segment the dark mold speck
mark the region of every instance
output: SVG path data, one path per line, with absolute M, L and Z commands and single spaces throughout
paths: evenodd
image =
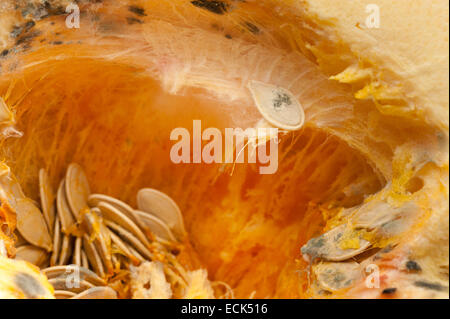
M 389 294 L 387 295 L 394 294 L 397 290 L 397 288 L 387 288 L 383 290 L 382 293 L 383 294 Z
M 245 25 L 248 30 L 252 33 L 254 34 L 258 34 L 260 33 L 260 29 L 255 25 L 253 23 L 247 22 L 246 21 Z
M 21 26 L 14 26 L 10 34 L 12 36 L 10 37 L 16 38 L 22 33 L 23 29 L 23 27 Z
M 35 22 L 31 20 L 32 21 L 28 21 L 25 25 L 25 31 L 27 31 L 34 27 L 36 23 Z
M 228 39 L 232 39 L 232 36 L 228 34 L 227 34 L 224 36 Z
M 42 33 L 39 31 L 36 31 L 29 33 L 22 36 L 16 41 L 16 45 L 19 45 L 24 43 L 29 42 L 34 38 L 40 35 Z
M 145 10 L 143 8 L 135 6 L 130 6 L 129 5 L 128 10 L 131 12 L 136 14 L 140 16 L 146 16 Z
M 46 290 L 42 286 L 39 281 L 38 282 L 35 278 L 28 274 L 24 273 L 19 273 L 14 277 L 14 281 L 15 283 L 25 295 L 28 298 L 37 298 L 46 294 Z
M 61 41 L 55 41 L 51 43 L 54 45 L 60 45 L 64 43 Z
M 412 260 L 410 260 L 406 263 L 406 267 L 408 271 L 413 272 L 420 272 L 422 270 L 419 264 L 416 262 Z
M 1 58 L 2 57 L 4 57 L 8 55 L 9 54 L 9 50 L 6 49 L 4 50 L 0 53 Z
M 228 5 L 225 3 L 221 1 L 215 0 L 194 0 L 196 1 L 191 1 L 191 4 L 195 6 L 209 11 L 213 13 L 222 15 L 228 11 Z
M 142 24 L 143 22 L 143 21 L 133 17 L 127 17 L 126 20 L 127 18 L 127 22 L 129 25 L 136 24 Z
M 414 284 L 415 286 L 431 290 L 440 291 L 442 291 L 446 289 L 447 288 L 439 284 L 435 283 L 431 283 L 423 281 L 416 281 Z

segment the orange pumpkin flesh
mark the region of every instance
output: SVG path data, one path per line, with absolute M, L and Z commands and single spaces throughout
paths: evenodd
M 176 10 L 165 0 L 144 5 L 146 16 L 131 16 L 144 22 L 124 24 L 131 15 L 123 0 L 107 6 L 88 6 L 81 30 L 67 30 L 61 16 L 46 18 L 34 27 L 42 32 L 25 43 L 30 47 L 2 62 L 4 73 L 0 79 L 0 93 L 16 112 L 17 128 L 25 134 L 21 139 L 8 139 L 0 146 L 6 161 L 29 197 L 38 200 L 37 178 L 39 168 L 47 168 L 54 187 L 62 177 L 68 164 L 75 161 L 84 167 L 93 191 L 114 196 L 135 206 L 135 194 L 141 187 L 153 187 L 169 194 L 181 207 L 189 236 L 183 255 L 188 269 L 206 267 L 211 280 L 223 281 L 231 285 L 237 298 L 247 298 L 255 291 L 255 298 L 302 298 L 310 296 L 307 262 L 302 259 L 299 248 L 328 229 L 334 217 L 338 218 L 342 209 L 357 206 L 386 186 L 388 179 L 399 175 L 391 164 L 393 147 L 410 138 L 423 142 L 435 134 L 436 129 L 419 123 L 377 114 L 370 101 L 353 102 L 349 89 L 329 82 L 300 52 L 312 58 L 296 35 L 311 36 L 308 31 L 284 26 L 297 24 L 299 17 L 282 10 L 282 14 L 270 16 L 266 13 L 272 4 L 243 3 L 227 17 L 199 10 L 188 3 L 177 2 Z M 309 121 L 303 130 L 283 136 L 279 148 L 279 169 L 275 175 L 260 176 L 255 165 L 239 163 L 233 171 L 231 165 L 173 164 L 168 154 L 173 143 L 169 138 L 171 130 L 177 127 L 192 128 L 192 119 L 200 119 L 204 128 L 215 127 L 219 128 L 251 126 L 260 116 L 240 86 L 247 76 L 262 76 L 266 70 L 262 65 L 231 54 L 234 40 L 238 47 L 248 45 L 249 56 L 265 55 L 261 62 L 272 60 L 271 51 L 278 50 L 282 60 L 274 64 L 270 78 L 282 84 L 290 84 L 306 105 L 320 105 L 307 114 Z M 217 75 L 226 74 L 227 69 L 260 68 L 240 74 L 235 86 L 215 88 L 205 69 L 200 75 L 202 58 L 207 60 L 206 65 L 225 68 Z M 423 188 L 420 178 L 407 181 L 399 187 L 409 195 Z M 258 37 L 248 23 L 269 27 Z M 194 17 L 187 23 L 182 20 L 183 15 Z M 354 117 L 365 118 L 359 123 L 354 122 Z M 184 74 L 178 70 L 191 66 Z M 366 137 L 367 126 L 373 131 Z M 179 84 L 173 77 L 180 76 Z M 351 110 L 344 109 L 350 102 Z
M 330 215 L 343 205 L 349 207 L 361 203 L 365 196 L 379 190 L 381 182 L 362 156 L 337 139 L 312 128 L 284 137 L 281 146 L 279 172 L 272 176 L 261 176 L 253 165 L 238 164 L 231 177 L 230 165 L 221 165 L 191 164 L 177 165 L 172 163 L 168 154 L 173 142 L 169 140 L 170 132 L 174 127 L 192 127 L 192 119 L 201 119 L 205 127 L 226 128 L 230 120 L 220 112 L 214 112 L 213 101 L 206 98 L 178 97 L 165 93 L 155 81 L 140 74 L 139 69 L 95 61 L 74 59 L 51 67 L 44 65 L 40 66 L 51 71 L 45 79 L 39 81 L 40 70 L 30 69 L 29 73 L 22 74 L 26 83 L 35 83 L 35 87 L 22 101 L 17 113 L 18 129 L 24 132 L 23 138 L 7 140 L 5 147 L 11 150 L 8 162 L 28 196 L 38 200 L 36 178 L 40 167 L 48 168 L 55 186 L 62 177 L 69 162 L 75 161 L 85 167 L 93 192 L 109 194 L 136 206 L 135 195 L 140 188 L 152 187 L 166 192 L 175 199 L 182 209 L 191 243 L 203 266 L 209 270 L 211 278 L 229 283 L 235 288 L 237 297 L 247 297 L 255 290 L 258 296 L 300 297 L 300 285 L 305 276 L 296 275 L 296 259 L 301 259 L 300 248 L 308 239 L 320 233 L 324 225 L 323 214 Z M 357 180 L 364 186 L 359 192 L 345 194 L 346 188 Z M 9 100 L 14 100 L 26 91 L 18 81 Z M 37 109 L 36 102 L 46 100 Z M 74 81 L 74 74 L 83 81 Z M 294 284 L 284 285 L 292 279 Z M 288 277 L 278 283 L 280 277 Z

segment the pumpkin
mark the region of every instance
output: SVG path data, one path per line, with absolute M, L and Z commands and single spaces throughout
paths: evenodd
M 17 192 L 11 191 L 11 183 L 17 183 L 28 199 L 39 202 L 39 169 L 46 168 L 50 185 L 56 190 L 70 163 L 75 162 L 83 166 L 92 191 L 110 195 L 136 208 L 136 195 L 141 188 L 152 187 L 169 195 L 181 208 L 187 235 L 180 245 L 179 263 L 192 273 L 184 297 L 218 297 L 211 282 L 224 282 L 236 298 L 448 298 L 448 224 L 448 2 L 411 1 L 246 0 L 79 1 L 80 27 L 68 28 L 74 17 L 69 1 L 3 1 L 0 5 L 0 122 L 1 135 L 0 236 L 5 256 L 0 258 L 0 297 L 51 297 L 54 293 L 45 276 L 30 264 L 10 259 L 16 255 Z M 193 120 L 201 120 L 202 128 L 255 128 L 262 117 L 248 88 L 249 81 L 258 81 L 289 90 L 305 112 L 303 127 L 280 134 L 278 147 L 279 165 L 275 174 L 260 175 L 257 163 L 175 163 L 170 159 L 171 131 L 178 126 L 192 131 Z M 134 284 L 140 286 L 139 274 L 151 273 L 153 278 L 164 275 L 156 264 L 147 264 L 137 272 Z M 27 294 L 27 286 L 17 284 L 16 276 L 26 276 L 39 283 L 39 293 Z M 149 294 L 143 292 L 136 297 L 170 297 L 163 285 Z M 373 18 L 373 2 L 380 13 L 379 27 L 365 21 Z

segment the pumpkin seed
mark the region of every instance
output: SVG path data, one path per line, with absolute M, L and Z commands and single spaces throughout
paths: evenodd
M 51 187 L 50 181 L 46 171 L 42 168 L 39 172 L 39 184 L 41 204 L 42 209 L 50 234 L 52 235 L 54 227 L 55 216 L 55 212 L 54 201 L 55 197 L 53 191 Z
M 139 263 L 145 262 L 146 260 L 146 258 L 145 258 L 131 246 L 129 245 L 127 245 L 127 247 L 131 254 L 129 258 L 132 259 L 133 256 Z
M 0 256 L 7 256 L 7 252 L 6 247 L 4 241 L 0 239 Z
M 76 293 L 70 291 L 60 290 L 55 290 L 54 293 L 55 298 L 58 299 L 69 299 L 77 295 L 76 294 Z
M 325 262 L 317 264 L 313 267 L 313 271 L 317 279 L 319 286 L 324 289 L 330 291 L 337 291 L 343 289 L 352 285 L 356 281 L 362 278 L 362 274 L 359 263 L 353 262 Z
M 49 283 L 53 286 L 55 290 L 63 290 L 78 293 L 94 287 L 94 285 L 84 280 L 80 280 L 76 285 L 68 285 L 67 278 L 58 278 L 60 277 L 56 278 L 49 279 Z
M 55 267 L 57 263 L 59 258 L 61 246 L 61 236 L 59 216 L 57 215 L 55 219 L 53 235 L 53 249 L 50 261 L 50 265 Z
M 112 241 L 117 247 L 121 252 L 123 254 L 126 256 L 131 256 L 131 252 L 129 250 L 127 246 L 114 232 L 110 231 L 110 236 Z
M 71 254 L 72 256 L 73 246 L 73 240 L 72 236 L 68 235 L 64 235 L 61 248 L 58 265 L 66 265 L 70 259 Z
M 81 253 L 81 266 L 85 268 L 89 269 L 89 264 L 87 256 L 84 250 L 82 250 Z
M 62 180 L 59 186 L 57 193 L 57 213 L 60 219 L 61 227 L 63 233 L 68 234 L 73 228 L 76 223 L 75 219 L 68 204 L 65 192 L 65 182 L 66 181 Z
M 144 212 L 138 211 L 136 211 L 136 213 L 142 221 L 152 232 L 156 236 L 161 239 L 169 241 L 176 241 L 175 237 L 172 233 L 167 225 L 157 217 Z
M 102 259 L 104 265 L 108 271 L 112 271 L 113 267 L 111 259 L 111 250 L 110 248 L 111 244 L 111 240 L 109 236 L 109 232 L 105 225 L 100 220 L 96 220 L 100 218 L 99 217 L 91 213 L 86 213 L 84 216 L 84 223 L 86 226 L 91 239 L 94 238 L 94 244 L 99 254 Z
M 109 287 L 95 287 L 87 290 L 71 298 L 72 299 L 117 299 L 117 295 L 116 291 Z
M 19 260 L 23 260 L 31 263 L 39 267 L 40 266 L 46 261 L 48 255 L 46 251 L 45 250 L 38 247 L 36 247 L 32 245 L 26 245 L 19 247 L 16 251 L 16 255 L 15 259 Z
M 66 177 L 65 190 L 68 202 L 72 212 L 78 221 L 80 218 L 80 214 L 82 210 L 88 207 L 88 198 L 90 194 L 90 189 L 88 181 L 86 176 L 81 166 L 75 163 L 69 165 L 66 173 Z
M 112 206 L 118 210 L 123 214 L 133 221 L 139 227 L 144 228 L 139 218 L 135 215 L 134 209 L 127 204 L 121 201 L 110 196 L 99 194 L 93 194 L 89 196 L 88 201 L 89 205 L 92 207 L 98 206 L 102 202 L 106 203 Z
M 73 272 L 73 264 L 68 266 L 58 266 L 47 268 L 42 271 L 49 279 L 58 278 L 64 278 Z M 107 283 L 95 273 L 88 269 L 84 267 L 78 267 L 79 274 L 81 279 L 91 283 L 96 286 L 103 286 Z
M 137 205 L 139 210 L 155 216 L 165 223 L 179 240 L 183 239 L 186 233 L 184 226 L 183 217 L 179 208 L 175 201 L 167 195 L 157 190 L 148 188 L 144 188 L 139 191 L 137 195 Z
M 15 195 L 12 201 L 14 208 L 21 208 L 18 214 L 18 242 L 22 245 L 18 249 L 17 258 L 27 260 L 39 266 L 55 289 L 55 297 L 63 299 L 118 298 L 113 287 L 93 288 L 99 286 L 105 286 L 106 273 L 113 274 L 115 270 L 134 265 L 153 259 L 153 251 L 166 251 L 169 244 L 184 236 L 185 232 L 181 213 L 175 202 L 163 193 L 150 189 L 142 190 L 143 198 L 141 202 L 148 206 L 148 211 L 137 211 L 125 203 L 107 195 L 95 194 L 90 195 L 89 185 L 85 174 L 78 164 L 70 164 L 65 177 L 59 184 L 56 196 L 52 192 L 47 172 L 41 168 L 39 175 L 39 187 L 43 214 L 32 200 L 25 197 L 18 183 L 6 173 L 0 176 L 0 182 L 8 187 L 8 192 Z M 80 270 L 81 286 L 72 288 L 66 287 L 69 273 L 74 265 L 66 265 L 71 260 Z M 50 250 L 53 243 L 53 250 L 50 257 L 43 248 Z M 176 263 L 170 259 L 169 264 L 176 267 Z M 154 237 L 159 241 L 152 241 Z M 159 216 L 165 217 L 163 221 Z M 177 237 L 173 232 L 177 232 Z M 47 247 L 43 244 L 47 242 Z
M 88 236 L 89 235 L 84 235 L 83 238 L 83 247 L 90 264 L 93 268 L 96 273 L 101 277 L 105 277 L 105 273 L 101 258 L 94 244 L 90 240 Z
M 105 222 L 108 227 L 112 230 L 116 232 L 119 236 L 127 242 L 134 248 L 135 248 L 147 258 L 151 260 L 152 258 L 153 260 L 153 256 L 152 254 L 143 243 L 130 232 L 125 229 L 119 225 L 111 221 L 107 220 Z
M 330 261 L 343 261 L 356 256 L 362 253 L 370 247 L 371 243 L 361 238 L 358 238 L 359 242 L 359 247 L 357 248 L 342 249 L 341 246 L 344 234 L 347 229 L 347 225 L 341 225 L 316 238 L 311 239 L 306 245 L 302 247 L 301 251 L 305 259 L 309 260 L 309 256 L 313 259 L 320 258 Z
M 32 201 L 26 198 L 22 198 L 17 200 L 15 209 L 17 214 L 17 229 L 26 240 L 28 242 L 35 246 L 37 246 L 45 249 L 48 251 L 52 251 L 52 240 L 48 231 L 47 225 L 43 216 L 40 210 L 34 205 Z
M 17 239 L 16 240 L 15 245 L 17 248 L 24 245 L 28 244 L 28 243 L 18 231 L 17 230 L 14 232 L 14 236 L 15 235 Z
M 266 121 L 276 127 L 287 130 L 299 130 L 304 125 L 305 119 L 305 114 L 303 108 L 297 98 L 289 91 L 283 88 L 257 81 L 250 81 L 248 87 L 259 111 Z
M 73 259 L 73 264 L 78 265 L 76 266 L 81 266 L 81 257 L 82 241 L 81 237 L 77 237 L 75 241 Z
M 99 202 L 98 207 L 102 212 L 105 219 L 113 222 L 117 224 L 133 234 L 136 237 L 148 248 L 150 244 L 146 236 L 138 226 L 129 218 L 111 205 L 104 202 Z

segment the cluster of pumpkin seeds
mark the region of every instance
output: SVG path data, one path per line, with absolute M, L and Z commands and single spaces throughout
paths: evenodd
M 89 183 L 83 169 L 77 164 L 69 164 L 64 180 L 60 182 L 57 192 L 53 192 L 47 173 L 43 168 L 39 173 L 39 186 L 42 212 L 31 200 L 16 203 L 17 209 L 17 244 L 16 259 L 25 260 L 41 268 L 54 288 L 56 298 L 117 298 L 117 292 L 123 289 L 123 280 L 129 268 L 146 261 L 156 261 L 164 263 L 167 276 L 183 284 L 185 273 L 183 269 L 177 262 L 175 254 L 177 242 L 182 241 L 185 234 L 184 224 L 180 210 L 175 202 L 165 194 L 153 189 L 141 189 L 137 195 L 137 210 L 123 202 L 110 196 L 99 194 L 91 194 Z M 78 277 L 78 282 L 72 283 L 75 273 Z

